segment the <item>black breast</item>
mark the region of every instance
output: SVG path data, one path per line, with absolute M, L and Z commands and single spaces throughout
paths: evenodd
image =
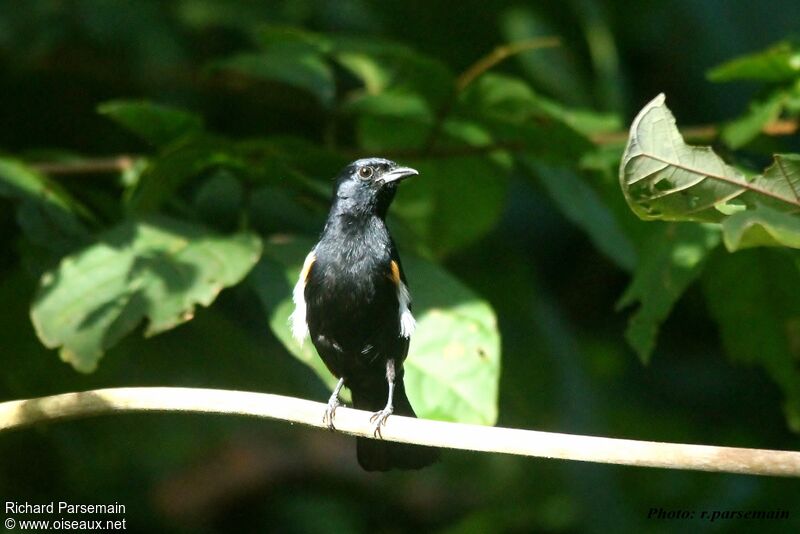
M 346 377 L 359 374 L 367 368 L 384 366 L 387 358 L 404 359 L 407 351 L 408 340 L 400 337 L 397 289 L 391 279 L 391 244 L 387 233 L 384 240 L 371 235 L 351 235 L 344 238 L 340 233 L 334 239 L 323 237 L 315 250 L 316 259 L 305 288 L 307 320 L 312 341 L 333 375 Z

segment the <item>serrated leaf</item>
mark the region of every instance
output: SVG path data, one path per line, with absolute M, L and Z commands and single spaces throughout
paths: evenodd
M 800 49 L 795 44 L 788 42 L 781 42 L 765 50 L 758 52 L 741 56 L 728 61 L 710 70 L 707 74 L 707 78 L 714 82 L 726 82 L 736 80 L 752 80 L 768 82 L 780 82 L 793 80 L 800 76 Z
M 717 257 L 708 267 L 703 283 L 710 314 L 717 322 L 724 347 L 730 357 L 743 363 L 760 365 L 781 388 L 786 398 L 784 407 L 789 425 L 795 432 L 800 432 L 800 373 L 796 364 L 800 358 L 800 276 L 798 272 L 800 257 L 795 251 L 788 255 L 783 251 L 766 250 L 754 251 L 750 250 Z
M 335 86 L 333 74 L 330 67 L 320 55 L 312 50 L 292 47 L 288 48 L 283 47 L 256 53 L 248 53 L 240 54 L 215 62 L 213 67 L 233 71 L 255 79 L 286 84 L 304 91 L 316 97 L 323 106 L 329 107 L 334 103 Z
M 628 143 L 620 167 L 620 184 L 629 206 L 641 219 L 719 221 L 728 213 L 731 201 L 750 206 L 764 204 L 783 211 L 800 211 L 800 175 L 796 161 L 790 157 L 776 157 L 775 163 L 761 175 L 749 179 L 736 169 L 728 165 L 708 147 L 687 146 L 677 129 L 674 117 L 664 103 L 665 97 L 661 94 L 645 106 L 633 122 Z
M 187 134 L 195 134 L 203 130 L 203 121 L 200 116 L 178 108 L 148 101 L 124 100 L 116 100 L 100 104 L 97 109 L 100 114 L 107 116 L 145 141 L 156 146 L 165 145 Z
M 222 289 L 238 283 L 250 270 L 260 255 L 260 240 L 252 234 L 216 235 L 200 227 L 162 218 L 125 222 L 99 236 L 98 242 L 64 258 L 57 268 L 42 276 L 39 290 L 31 308 L 31 317 L 41 342 L 49 348 L 60 348 L 60 357 L 81 372 L 92 372 L 105 351 L 134 329 L 144 319 L 149 320 L 145 335 L 153 335 L 170 329 L 191 319 L 196 305 L 209 306 Z
M 404 257 L 404 264 L 413 296 L 414 313 L 417 325 L 406 364 L 406 390 L 417 413 L 422 417 L 491 425 L 496 421 L 500 350 L 496 319 L 490 306 L 436 265 L 413 257 Z M 268 311 L 271 329 L 292 354 L 315 371 L 332 388 L 336 381 L 327 371 L 308 338 L 301 347 L 291 336 L 288 319 L 293 308 L 290 289 L 295 283 L 304 258 L 314 243 L 308 240 L 294 239 L 283 243 L 270 243 L 265 246 L 265 258 L 254 271 L 250 280 Z
M 784 213 L 771 209 L 765 206 L 760 206 L 753 210 L 746 210 L 735 213 L 728 217 L 722 224 L 724 242 L 727 249 L 731 252 L 743 249 L 762 246 L 800 248 L 800 220 L 797 216 Z
M 710 253 L 720 243 L 719 229 L 705 225 L 681 224 L 664 225 L 663 231 L 653 236 L 641 255 L 641 259 L 635 270 L 633 279 L 617 304 L 618 310 L 638 302 L 640 306 L 631 317 L 626 332 L 626 338 L 644 364 L 648 363 L 654 349 L 660 326 L 668 316 L 674 305 L 690 284 L 702 271 L 705 261 Z

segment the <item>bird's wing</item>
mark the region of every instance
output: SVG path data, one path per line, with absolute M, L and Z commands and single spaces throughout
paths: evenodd
M 409 338 L 414 331 L 416 322 L 411 312 L 411 296 L 407 284 L 401 262 L 394 243 L 392 243 L 390 270 L 390 278 L 396 287 L 398 306 L 400 321 L 400 335 L 405 338 Z
M 309 331 L 306 317 L 307 307 L 305 299 L 305 287 L 316 259 L 315 249 L 312 249 L 306 257 L 297 282 L 293 291 L 293 299 L 295 308 L 289 319 L 293 337 L 302 344 Z

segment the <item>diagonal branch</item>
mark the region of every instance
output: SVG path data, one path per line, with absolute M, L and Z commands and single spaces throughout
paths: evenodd
M 800 477 L 800 452 L 638 441 L 442 422 L 416 419 L 393 415 L 381 433 L 386 440 L 466 450 L 501 453 L 539 457 L 637 466 L 761 475 Z M 120 412 L 194 412 L 239 415 L 275 419 L 323 428 L 323 414 L 327 406 L 322 403 L 270 394 L 206 389 L 155 387 L 151 388 L 112 388 L 0 403 L 0 431 L 26 426 L 39 422 Z M 336 413 L 336 426 L 341 432 L 364 437 L 373 437 L 368 412 L 340 407 Z
M 556 37 L 538 37 L 521 41 L 498 46 L 491 52 L 474 63 L 456 79 L 451 95 L 439 109 L 435 117 L 434 122 L 424 146 L 423 155 L 428 155 L 432 153 L 445 121 L 451 112 L 458 96 L 465 88 L 481 75 L 501 62 L 517 54 L 544 48 L 556 47 L 560 45 L 560 40 Z

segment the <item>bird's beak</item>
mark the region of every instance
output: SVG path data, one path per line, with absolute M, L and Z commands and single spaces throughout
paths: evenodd
M 418 171 L 412 168 L 406 167 L 399 167 L 387 173 L 386 173 L 381 177 L 381 181 L 385 184 L 401 180 L 414 175 L 419 175 Z

